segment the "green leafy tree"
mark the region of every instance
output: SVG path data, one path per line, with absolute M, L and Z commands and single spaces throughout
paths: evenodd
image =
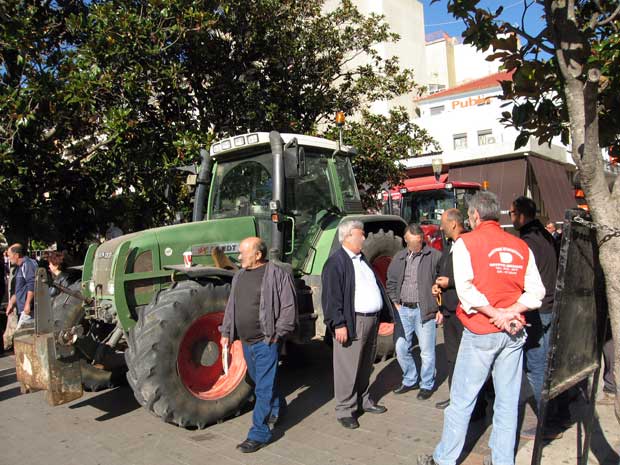
M 620 177 L 610 186 L 605 176 L 601 147 L 607 147 L 620 142 L 620 8 L 617 1 L 586 0 L 582 1 L 550 0 L 535 0 L 524 3 L 523 18 L 531 8 L 541 14 L 544 23 L 541 31 L 529 31 L 525 24 L 515 25 L 500 20 L 502 8 L 492 11 L 479 7 L 477 0 L 448 0 L 447 5 L 450 12 L 465 22 L 464 41 L 485 50 L 492 46 L 495 52 L 489 59 L 500 59 L 505 69 L 514 72 L 512 82 L 503 83 L 503 97 L 514 102 L 513 111 L 502 114 L 504 122 L 514 125 L 521 132 L 516 141 L 517 147 L 526 144 L 529 137 L 536 137 L 540 143 L 550 142 L 553 137 L 560 136 L 564 143 L 571 143 L 573 159 L 579 170 L 580 178 L 594 222 L 618 228 L 620 224 Z M 616 387 L 620 387 L 620 267 L 617 258 L 620 251 L 620 238 L 603 230 L 598 230 L 601 266 L 605 274 L 607 298 L 615 348 L 615 365 Z M 616 394 L 615 414 L 620 422 L 620 395 Z M 522 41 L 522 46 L 516 41 L 517 35 Z
M 401 70 L 395 59 L 384 60 L 374 49 L 380 43 L 397 40 L 381 16 L 362 16 L 349 0 L 343 0 L 335 10 L 323 12 L 323 0 L 222 0 L 92 1 L 18 2 L 14 0 L 0 5 L 0 186 L 2 222 L 10 238 L 59 241 L 75 249 L 85 239 L 104 233 L 111 220 L 126 232 L 171 222 L 176 209 L 192 207 L 174 167 L 198 162 L 199 147 L 208 145 L 213 138 L 248 131 L 276 129 L 285 132 L 316 133 L 338 109 L 352 115 L 370 101 L 388 99 L 415 89 L 411 70 Z M 365 65 L 353 65 L 361 54 L 366 56 Z M 381 184 L 385 178 L 363 180 L 369 184 Z
M 382 190 L 398 186 L 406 175 L 403 159 L 438 150 L 438 145 L 426 131 L 411 122 L 407 113 L 404 108 L 395 108 L 390 111 L 388 116 L 374 114 L 365 109 L 361 111 L 359 118 L 345 123 L 343 130 L 343 142 L 356 148 L 358 152 L 352 160 L 353 167 L 357 182 L 360 187 L 364 207 L 368 209 L 375 209 L 380 207 L 382 202 L 378 200 Z M 338 136 L 338 128 L 334 126 L 327 131 L 326 137 L 337 140 Z

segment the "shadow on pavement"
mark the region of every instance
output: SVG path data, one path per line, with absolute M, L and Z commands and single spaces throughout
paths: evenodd
M 318 341 L 313 342 L 302 346 L 290 346 L 286 357 L 284 357 L 284 365 L 279 373 L 280 379 L 280 389 L 282 394 L 287 397 L 297 392 L 296 397 L 289 401 L 286 413 L 276 428 L 274 439 L 282 436 L 286 430 L 296 425 L 314 413 L 333 398 L 332 351 L 324 342 Z
M 94 419 L 97 421 L 106 421 L 131 412 L 141 407 L 136 400 L 130 387 L 124 386 L 114 389 L 108 390 L 84 400 L 69 406 L 70 409 L 77 409 L 86 406 L 90 406 L 106 413 Z
M 600 424 L 598 415 L 595 415 L 592 427 L 593 431 L 591 438 L 590 450 L 597 460 L 600 465 L 618 465 L 620 462 L 620 457 L 608 441 Z
M 0 388 L 17 382 L 16 373 L 15 369 L 6 369 L 8 370 L 4 370 L 0 371 Z
M 370 392 L 370 398 L 376 402 L 379 403 L 382 398 L 400 385 L 402 378 L 402 371 L 395 357 L 394 357 L 377 375 L 369 390 Z
M 3 401 L 21 395 L 21 391 L 19 387 L 17 387 L 2 391 L 0 393 L 0 401 Z

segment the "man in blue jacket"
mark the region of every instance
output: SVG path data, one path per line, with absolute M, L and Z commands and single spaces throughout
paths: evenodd
M 357 414 L 360 407 L 367 413 L 380 414 L 387 410 L 384 406 L 378 405 L 369 398 L 369 380 L 376 351 L 378 327 L 381 316 L 385 319 L 391 319 L 391 308 L 382 286 L 361 251 L 365 238 L 363 224 L 358 221 L 343 221 L 338 228 L 338 235 L 341 246 L 329 258 L 325 264 L 322 274 L 322 306 L 325 324 L 334 337 L 333 352 L 334 386 L 336 405 L 336 418 L 343 427 L 350 429 L 359 428 Z
M 16 266 L 15 273 L 15 292 L 11 297 L 7 306 L 6 311 L 7 317 L 17 308 L 18 324 L 18 328 L 23 324 L 34 323 L 34 295 L 35 277 L 38 266 L 37 262 L 25 255 L 25 249 L 22 244 L 16 243 L 9 247 L 8 251 L 8 255 L 10 263 Z

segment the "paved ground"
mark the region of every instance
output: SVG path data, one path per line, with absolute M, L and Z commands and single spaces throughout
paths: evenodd
M 283 383 L 290 411 L 282 423 L 276 441 L 256 454 L 245 455 L 235 451 L 235 445 L 244 439 L 251 420 L 251 413 L 245 411 L 237 417 L 201 430 L 190 431 L 165 424 L 139 407 L 128 387 L 97 393 L 86 393 L 82 399 L 60 407 L 48 407 L 42 392 L 22 396 L 16 381 L 13 356 L 0 357 L 0 465 L 62 464 L 67 465 L 194 465 L 244 464 L 261 465 L 303 464 L 308 465 L 414 464 L 416 455 L 431 452 L 440 435 L 443 419 L 442 413 L 434 408 L 434 403 L 447 397 L 444 362 L 440 357 L 438 364 L 439 389 L 429 401 L 417 401 L 414 391 L 398 397 L 390 392 L 400 381 L 400 370 L 394 359 L 376 365 L 372 392 L 389 409 L 385 415 L 364 415 L 360 420 L 361 428 L 353 431 L 343 429 L 334 420 L 330 352 L 318 342 L 304 350 L 302 363 L 282 368 Z M 599 407 L 590 464 L 616 465 L 620 463 L 616 452 L 620 450 L 620 429 L 614 419 L 611 406 Z M 577 464 L 579 425 L 575 424 L 560 438 L 544 449 L 543 464 Z M 490 430 L 488 422 L 472 423 L 463 460 L 463 464 L 480 464 L 484 455 L 489 453 L 487 443 Z M 520 442 L 517 455 L 517 464 L 530 464 L 533 442 Z M 573 413 L 575 419 L 579 414 L 577 407 Z

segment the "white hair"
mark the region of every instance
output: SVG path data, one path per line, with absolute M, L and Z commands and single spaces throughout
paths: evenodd
M 338 237 L 340 244 L 344 241 L 347 236 L 349 236 L 354 229 L 359 229 L 364 230 L 363 222 L 355 220 L 348 220 L 341 223 L 338 227 Z

